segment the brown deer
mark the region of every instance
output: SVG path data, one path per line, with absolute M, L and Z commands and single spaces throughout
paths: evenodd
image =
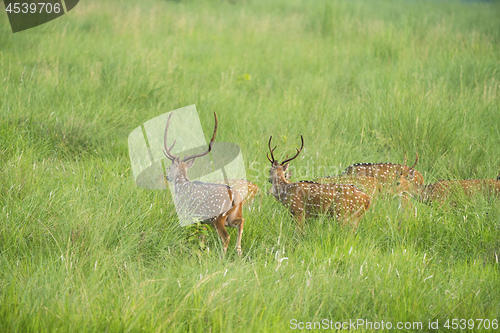
M 433 202 L 437 202 L 441 205 L 455 196 L 461 196 L 472 197 L 476 195 L 482 195 L 491 197 L 494 196 L 500 197 L 500 173 L 496 179 L 477 179 L 455 180 L 443 180 L 427 185 L 418 185 L 407 179 L 407 173 L 402 173 L 398 182 L 396 191 L 399 193 L 406 193 L 415 198 L 421 202 L 429 204 Z M 454 203 L 453 199 L 450 203 Z
M 187 169 L 193 165 L 194 159 L 206 155 L 211 151 L 215 138 L 217 130 L 217 117 L 214 112 L 215 121 L 214 132 L 208 147 L 208 150 L 202 153 L 184 157 L 181 161 L 179 157 L 172 154 L 171 150 L 175 144 L 175 139 L 172 145 L 168 148 L 167 141 L 167 134 L 171 116 L 169 116 L 165 129 L 164 140 L 164 154 L 172 163 L 168 171 L 167 180 L 173 182 L 174 188 L 174 198 L 179 216 L 186 214 L 195 220 L 201 221 L 202 224 L 210 224 L 215 228 L 223 243 L 223 254 L 225 254 L 227 249 L 230 237 L 225 227 L 238 228 L 238 235 L 236 247 L 239 256 L 241 256 L 241 240 L 244 223 L 244 219 L 242 215 L 242 201 L 240 195 L 237 191 L 226 185 L 200 182 L 201 181 L 190 181 L 187 175 Z
M 343 184 L 354 185 L 362 191 L 369 195 L 373 199 L 381 190 L 380 183 L 378 179 L 374 177 L 362 175 L 336 175 L 334 176 L 327 176 L 315 178 L 314 181 L 320 183 L 326 184 L 330 183 Z
M 404 163 L 405 164 L 381 163 L 359 163 L 348 166 L 341 174 L 345 176 L 349 175 L 358 176 L 368 176 L 373 177 L 379 180 L 381 192 L 388 193 L 394 193 L 395 184 L 402 173 L 406 173 L 409 180 L 417 185 L 422 185 L 424 182 L 424 178 L 420 172 L 406 165 L 406 153 Z M 416 159 L 418 162 L 418 154 L 416 154 Z
M 268 144 L 271 157 L 267 153 L 267 157 L 271 164 L 269 182 L 272 183 L 271 194 L 286 207 L 298 221 L 301 229 L 306 218 L 322 213 L 326 213 L 334 216 L 340 223 L 344 225 L 350 220 L 356 228 L 360 219 L 370 206 L 370 196 L 351 185 L 323 184 L 306 181 L 290 182 L 288 178 L 287 173 L 289 162 L 296 158 L 303 148 L 304 144 L 303 136 L 301 139 L 302 144 L 300 149 L 296 148 L 297 152 L 292 158 L 286 159 L 280 163 L 276 161 L 273 155 L 276 145 L 272 150 L 271 145 L 272 135 Z

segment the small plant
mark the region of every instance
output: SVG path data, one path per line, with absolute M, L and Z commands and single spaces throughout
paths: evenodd
M 199 258 L 204 255 L 209 253 L 209 248 L 206 242 L 206 238 L 209 233 L 208 229 L 205 225 L 197 224 L 193 224 L 185 227 L 187 234 L 187 241 L 188 245 L 196 256 Z

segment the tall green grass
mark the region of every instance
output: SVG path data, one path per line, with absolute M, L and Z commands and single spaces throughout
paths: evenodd
M 306 147 L 293 164 L 295 180 L 336 173 L 354 162 L 401 162 L 406 151 L 410 160 L 419 153 L 418 168 L 429 182 L 450 178 L 495 178 L 500 170 L 500 57 L 500 2 L 418 1 L 126 1 L 86 1 L 58 20 L 12 35 L 5 14 L 0 16 L 0 331 L 289 331 L 292 318 L 303 322 L 360 320 L 423 323 L 422 331 L 428 331 L 428 320 L 465 319 L 500 319 L 500 209 L 498 201 L 480 198 L 465 201 L 456 206 L 427 206 L 416 203 L 413 212 L 399 210 L 397 200 L 376 200 L 354 234 L 326 216 L 309 221 L 304 233 L 299 233 L 285 208 L 269 196 L 258 197 L 252 208 L 246 208 L 242 259 L 231 248 L 223 261 L 218 257 L 222 246 L 211 229 L 203 248 L 192 235 L 197 229 L 180 227 L 168 192 L 143 190 L 134 185 L 128 159 L 127 136 L 133 129 L 153 117 L 182 106 L 196 103 L 205 133 L 211 133 L 213 111 L 219 115 L 218 141 L 236 142 L 242 148 L 249 178 L 267 192 L 269 163 L 266 158 L 268 137 L 275 136 L 277 159 L 293 151 L 303 133 Z M 235 231 L 229 246 L 234 246 Z

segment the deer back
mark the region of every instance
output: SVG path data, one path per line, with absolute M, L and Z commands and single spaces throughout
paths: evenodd
M 379 180 L 374 177 L 370 176 L 360 175 L 338 175 L 334 176 L 329 176 L 321 177 L 314 179 L 319 183 L 327 183 L 346 184 L 355 186 L 373 198 L 381 189 Z
M 247 180 L 243 179 L 223 179 L 221 180 L 214 180 L 213 183 L 220 184 L 224 184 L 228 186 L 237 191 L 240 195 L 241 199 L 243 203 L 251 203 L 256 195 L 260 192 L 260 188 L 255 184 Z
M 202 221 L 211 219 L 225 214 L 241 202 L 241 198 L 238 192 L 225 185 L 201 182 L 199 181 L 190 181 L 180 184 L 174 185 L 175 191 L 174 201 L 176 205 L 179 214 L 184 218 L 195 221 Z
M 424 179 L 421 173 L 416 170 L 410 170 L 410 167 L 404 164 L 382 163 L 357 163 L 359 164 L 354 164 L 348 167 L 343 171 L 342 175 L 354 175 L 359 176 L 361 175 L 373 177 L 379 180 L 382 187 L 393 186 L 395 181 L 398 179 L 401 174 L 408 172 L 408 179 L 409 179 L 416 184 L 420 185 L 424 183 Z

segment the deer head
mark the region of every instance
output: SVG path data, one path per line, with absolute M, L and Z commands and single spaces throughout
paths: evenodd
M 284 161 L 280 163 L 274 158 L 273 154 L 276 147 L 271 148 L 272 135 L 269 140 L 268 145 L 270 152 L 270 158 L 268 152 L 267 157 L 269 161 L 270 161 L 272 165 L 270 171 L 269 182 L 273 184 L 273 186 L 270 191 L 275 195 L 279 195 L 279 191 L 280 187 L 276 185 L 281 183 L 284 184 L 289 183 L 291 175 L 291 171 L 292 170 L 288 171 L 289 162 L 296 158 L 300 153 L 304 146 L 304 142 L 302 134 L 301 137 L 301 149 L 296 148 L 297 151 L 295 155 L 291 158 L 286 157 Z
M 423 178 L 419 172 L 414 169 L 418 161 L 418 154 L 416 151 L 416 158 L 415 162 L 412 167 L 409 167 L 406 171 L 404 170 L 400 172 L 400 174 L 408 179 L 412 180 L 415 184 L 422 184 L 423 182 Z M 405 152 L 404 164 L 406 167 L 406 154 Z M 422 178 L 422 180 L 418 179 L 416 178 Z
M 415 177 L 415 172 L 414 168 L 418 161 L 418 153 L 416 153 L 416 158 L 415 162 L 412 167 L 409 168 L 400 172 L 395 184 L 396 185 L 395 192 L 398 196 L 403 193 L 415 194 L 418 190 L 421 185 L 413 181 Z
M 167 180 L 175 183 L 180 183 L 185 182 L 189 180 L 187 176 L 187 169 L 192 166 L 195 158 L 201 157 L 207 155 L 212 149 L 213 144 L 215 139 L 218 124 L 217 117 L 216 113 L 214 113 L 215 121 L 213 136 L 212 137 L 208 147 L 208 150 L 202 153 L 186 156 L 181 160 L 180 157 L 176 156 L 171 153 L 171 149 L 175 146 L 176 140 L 174 140 L 173 144 L 168 148 L 167 141 L 167 137 L 168 129 L 170 121 L 172 114 L 168 117 L 167 123 L 165 128 L 164 139 L 164 147 L 163 151 L 165 155 L 172 163 L 167 174 Z

